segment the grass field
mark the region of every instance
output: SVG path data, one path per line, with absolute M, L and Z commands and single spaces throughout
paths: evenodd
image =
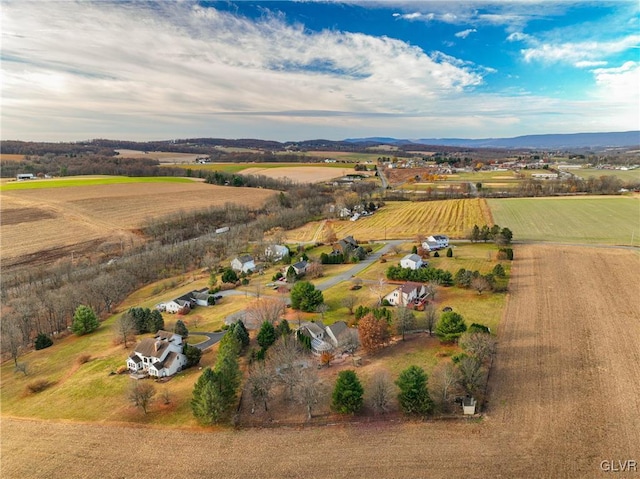
M 568 170 L 576 175 L 584 179 L 591 177 L 610 176 L 615 176 L 624 182 L 640 182 L 640 168 L 625 171 L 621 170 L 612 170 L 589 168 L 584 169 L 576 169 Z
M 548 242 L 562 242 L 596 244 L 638 245 L 640 241 L 640 197 L 563 197 L 561 198 L 539 198 L 493 199 L 488 200 L 495 222 L 500 225 L 509 227 L 514 232 L 514 240 L 524 240 Z
M 466 236 L 474 224 L 492 224 L 492 219 L 490 211 L 483 199 L 458 199 L 454 200 L 425 202 L 389 202 L 372 216 L 363 218 L 354 222 L 347 220 L 329 222 L 339 238 L 350 235 L 361 241 L 369 240 L 398 239 L 413 239 L 417 235 L 444 234 L 454 238 L 461 238 Z M 287 232 L 287 239 L 294 241 L 311 241 L 310 232 L 316 230 L 311 226 L 306 226 L 300 229 Z
M 113 176 L 102 176 L 98 177 L 92 176 L 79 176 L 75 177 L 35 180 L 30 180 L 10 182 L 0 185 L 0 191 L 6 191 L 36 189 L 59 188 L 104 185 L 146 183 L 194 183 L 193 179 L 178 177 L 135 177 Z

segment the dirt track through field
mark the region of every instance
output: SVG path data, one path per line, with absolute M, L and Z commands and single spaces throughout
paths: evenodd
M 423 424 L 394 424 L 204 432 L 26 421 L 2 419 L 2 478 L 49 477 L 198 477 L 413 478 L 530 478 L 575 478 L 612 477 L 599 466 L 603 460 L 640 460 L 640 328 L 638 271 L 639 255 L 623 250 L 529 245 L 517 247 L 509 302 L 499 332 L 499 353 L 490 381 L 490 397 L 486 417 L 482 422 L 430 422 Z M 619 472 L 614 477 L 639 477 L 640 465 L 637 472 Z

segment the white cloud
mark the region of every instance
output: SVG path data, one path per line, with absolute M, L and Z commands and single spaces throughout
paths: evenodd
M 575 67 L 580 68 L 590 68 L 598 66 L 603 66 L 607 65 L 608 61 L 593 61 L 585 60 L 583 61 L 579 61 L 574 64 Z
M 289 26 L 277 17 L 267 17 L 257 22 L 212 9 L 172 3 L 156 4 L 154 9 L 147 9 L 141 4 L 114 4 L 60 3 L 38 3 L 28 10 L 9 3 L 3 10 L 3 54 L 15 61 L 3 61 L 3 117 L 25 116 L 39 107 L 43 118 L 65 116 L 72 111 L 97 119 L 107 113 L 127 119 L 139 116 L 150 122 L 179 117 L 201 121 L 209 115 L 272 115 L 309 116 L 307 112 L 325 112 L 325 116 L 348 114 L 415 114 L 443 99 L 483 82 L 481 74 L 451 58 L 432 58 L 420 49 L 395 39 L 328 30 L 310 34 L 301 26 Z M 4 122 L 5 131 L 11 131 L 11 120 Z M 24 32 L 23 36 L 12 36 L 11 32 Z
M 632 48 L 637 48 L 640 41 L 640 35 L 630 35 L 615 40 L 607 41 L 592 41 L 559 43 L 555 44 L 551 43 L 545 43 L 521 50 L 523 57 L 527 62 L 538 61 L 553 63 L 554 62 L 561 62 L 576 63 L 581 61 L 600 60 L 608 55 L 619 53 Z
M 511 42 L 522 41 L 528 40 L 532 38 L 531 36 L 522 32 L 513 32 L 507 37 L 507 41 Z
M 475 29 L 467 29 L 456 33 L 455 36 L 459 38 L 465 39 L 472 33 L 474 33 L 478 31 Z

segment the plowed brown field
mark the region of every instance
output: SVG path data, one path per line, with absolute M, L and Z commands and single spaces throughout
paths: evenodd
M 273 194 L 272 190 L 225 187 L 195 182 L 191 183 L 139 183 L 67 187 L 63 188 L 16 190 L 2 192 L 0 210 L 2 243 L 1 256 L 3 268 L 55 260 L 61 257 L 71 257 L 73 251 L 77 258 L 88 252 L 99 250 L 102 244 L 129 242 L 136 239 L 130 230 L 141 227 L 147 220 L 182 210 L 202 209 L 211 206 L 221 206 L 228 202 L 257 207 Z
M 89 477 L 112 478 L 130 477 L 327 478 L 571 478 L 612 477 L 601 469 L 601 461 L 640 460 L 640 328 L 638 272 L 639 255 L 627 250 L 573 247 L 525 246 L 516 248 L 510 297 L 499 333 L 499 349 L 489 388 L 490 398 L 485 419 L 480 422 L 440 422 L 336 426 L 230 431 L 184 431 L 2 419 L 2 478 Z M 638 477 L 640 465 L 637 472 L 616 473 L 614 477 Z

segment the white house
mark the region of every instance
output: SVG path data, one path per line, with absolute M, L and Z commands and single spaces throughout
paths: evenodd
M 191 302 L 188 300 L 178 299 L 174 299 L 164 304 L 164 310 L 168 313 L 174 314 L 181 313 L 185 314 L 188 313 L 192 306 Z
M 294 270 L 296 274 L 296 275 L 300 275 L 306 273 L 309 263 L 305 260 L 301 260 L 291 265 L 291 266 Z M 288 266 L 285 270 L 285 275 L 288 268 Z
M 282 260 L 285 256 L 289 254 L 289 250 L 286 246 L 274 244 L 269 246 L 265 249 L 265 257 L 270 259 L 276 261 Z
M 183 352 L 182 337 L 177 334 L 161 330 L 152 338 L 146 338 L 141 341 L 127 359 L 127 366 L 133 373 L 146 372 L 151 376 L 160 377 L 171 376 L 184 368 L 187 363 L 187 359 Z
M 427 240 L 422 243 L 422 248 L 428 251 L 434 251 L 440 249 L 438 243 L 434 241 L 429 241 Z
M 405 306 L 409 305 L 417 299 L 423 298 L 426 294 L 426 289 L 423 284 L 414 282 L 407 282 L 400 286 L 384 297 L 391 305 L 400 305 Z
M 416 254 L 409 254 L 401 259 L 400 264 L 402 268 L 410 268 L 408 269 L 416 270 L 420 268 L 425 264 L 420 256 Z
M 346 340 L 349 328 L 344 321 L 338 321 L 330 326 L 326 326 L 319 320 L 314 322 L 305 322 L 300 326 L 299 331 L 303 334 L 311 338 L 311 342 L 312 354 L 320 355 L 324 352 L 330 351 L 341 346 Z
M 436 244 L 438 249 L 440 249 L 445 248 L 449 246 L 449 237 L 445 235 L 432 235 L 427 238 L 427 243 L 434 243 Z
M 231 267 L 236 271 L 240 271 L 246 273 L 255 270 L 256 266 L 253 258 L 249 255 L 242 255 L 235 258 L 231 261 Z

